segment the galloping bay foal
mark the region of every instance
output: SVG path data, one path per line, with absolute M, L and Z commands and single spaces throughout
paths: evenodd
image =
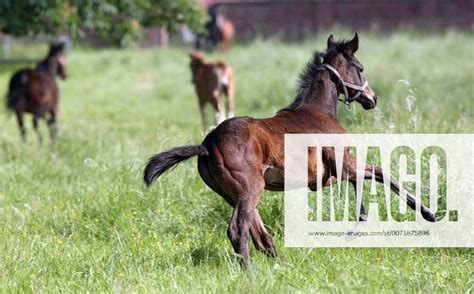
M 47 122 L 49 127 L 51 139 L 54 141 L 56 137 L 57 131 L 56 123 L 57 119 L 59 100 L 59 91 L 55 79 L 56 74 L 65 80 L 67 76 L 65 67 L 66 59 L 66 55 L 65 50 L 68 45 L 64 40 L 57 42 L 53 42 L 50 46 L 49 52 L 46 58 L 37 64 L 35 69 L 28 68 L 17 71 L 12 77 L 9 84 L 9 89 L 6 98 L 6 105 L 8 109 L 15 112 L 23 140 L 26 135 L 26 129 L 24 125 L 23 115 L 24 111 L 33 114 L 33 127 L 37 134 L 40 141 L 42 141 L 42 136 L 38 129 L 38 120 L 48 114 L 50 116 Z
M 273 118 L 257 119 L 250 117 L 239 117 L 225 121 L 207 135 L 200 145 L 178 147 L 153 156 L 149 161 L 144 173 L 144 180 L 149 185 L 164 172 L 182 161 L 194 156 L 198 155 L 198 170 L 201 177 L 208 186 L 220 195 L 234 208 L 227 233 L 236 253 L 241 256 L 244 265 L 249 265 L 250 259 L 247 241 L 249 231 L 257 249 L 272 256 L 277 254 L 273 239 L 267 231 L 257 209 L 257 205 L 263 189 L 278 191 L 284 190 L 284 135 L 301 133 L 334 134 L 346 132 L 337 119 L 338 95 L 344 94 L 344 103 L 359 102 L 365 110 L 376 107 L 377 97 L 362 74 L 363 67 L 354 55 L 358 48 L 359 42 L 357 34 L 350 42 L 336 42 L 331 34 L 327 43 L 327 50 L 323 53 L 316 52 L 301 74 L 299 88 L 294 102 L 281 110 Z M 333 149 L 325 147 L 322 151 L 323 166 L 317 166 L 314 151 L 309 162 L 308 186 L 314 190 L 319 188 L 316 181 L 318 169 L 323 174 L 323 184 L 333 175 L 337 174 Z M 346 148 L 344 152 L 344 164 L 342 170 L 342 179 L 346 179 L 356 187 L 356 160 Z M 406 199 L 409 206 L 414 209 L 416 204 L 420 204 L 422 216 L 427 220 L 434 221 L 434 214 L 415 199 L 411 194 L 407 192 Z M 371 179 L 374 173 L 376 181 L 383 183 L 383 174 L 381 169 L 368 166 L 362 171 L 365 179 Z M 399 184 L 390 176 L 390 185 L 392 190 L 401 197 Z M 359 221 L 366 221 L 365 208 L 361 206 Z
M 192 73 L 192 81 L 195 85 L 196 90 L 199 100 L 199 106 L 202 118 L 202 124 L 205 131 L 207 128 L 207 115 L 206 104 L 209 103 L 216 109 L 215 120 L 217 125 L 225 120 L 225 109 L 221 97 L 223 94 L 227 96 L 227 105 L 228 117 L 231 118 L 234 116 L 234 81 L 232 68 L 227 64 L 222 61 L 205 62 L 202 54 L 198 52 L 194 53 L 190 53 L 191 62 L 190 65 Z

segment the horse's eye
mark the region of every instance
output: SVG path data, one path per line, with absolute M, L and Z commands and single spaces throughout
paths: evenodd
M 359 64 L 354 64 L 355 67 L 362 73 L 364 70 L 363 66 Z

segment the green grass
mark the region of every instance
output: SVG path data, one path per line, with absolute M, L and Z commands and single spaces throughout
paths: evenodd
M 203 138 L 196 98 L 192 85 L 186 49 L 170 48 L 147 50 L 74 50 L 71 55 L 68 80 L 60 83 L 61 94 L 60 139 L 56 146 L 38 143 L 29 125 L 28 142 L 22 145 L 14 117 L 1 110 L 0 116 L 0 291 L 136 291 L 224 292 L 299 291 L 417 291 L 470 292 L 473 288 L 472 249 L 325 249 L 283 248 L 283 194 L 265 192 L 258 207 L 276 241 L 282 257 L 270 259 L 252 249 L 254 271 L 242 272 L 225 233 L 232 209 L 200 180 L 194 158 L 168 173 L 148 190 L 142 182 L 142 170 L 146 159 L 155 152 L 171 147 L 200 142 Z M 400 32 L 392 35 L 361 34 L 360 57 L 369 81 L 381 98 L 376 110 L 365 111 L 358 105 L 351 114 L 340 107 L 339 114 L 343 126 L 353 133 L 472 133 L 474 129 L 473 106 L 474 79 L 473 60 L 474 36 L 470 33 L 446 32 L 435 36 Z M 286 44 L 276 41 L 257 41 L 236 47 L 229 54 L 220 56 L 234 66 L 237 86 L 237 115 L 270 116 L 291 101 L 295 92 L 295 78 L 314 49 L 324 49 L 325 35 L 299 44 Z M 4 93 L 14 67 L 0 68 L 0 91 Z M 407 96 L 415 98 L 412 112 L 407 109 Z

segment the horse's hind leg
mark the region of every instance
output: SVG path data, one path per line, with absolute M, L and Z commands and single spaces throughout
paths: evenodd
M 252 202 L 247 199 L 241 199 L 238 203 L 234 208 L 229 226 L 227 232 L 228 237 L 230 240 L 236 254 L 241 255 L 243 264 L 247 268 L 250 264 L 250 257 L 248 249 L 248 236 L 250 224 L 254 214 L 254 208 Z
M 237 197 L 237 205 L 235 205 L 230 223 L 227 232 L 227 234 L 231 242 L 235 252 L 241 256 L 243 264 L 247 268 L 250 264 L 250 257 L 248 247 L 248 235 L 250 227 L 256 216 L 256 205 L 259 199 L 261 193 L 264 187 L 264 182 L 262 178 L 261 181 L 256 180 L 260 183 L 253 188 L 249 187 L 243 187 L 240 194 Z M 249 178 L 247 182 L 255 181 L 253 178 L 252 181 Z
M 201 116 L 202 124 L 204 132 L 206 132 L 207 128 L 207 113 L 206 104 L 204 100 L 202 99 L 199 100 L 199 105 Z
M 15 111 L 18 123 L 20 129 L 21 137 L 22 135 L 22 140 L 25 141 L 26 139 L 26 129 L 24 125 L 23 114 L 23 112 L 19 110 L 17 110 Z
M 213 97 L 211 101 L 211 102 L 216 111 L 215 118 L 216 126 L 223 122 L 225 119 L 225 111 L 223 103 L 221 99 L 220 100 L 220 95 L 217 90 L 213 92 Z
M 342 179 L 348 181 L 352 184 L 357 198 L 357 175 L 356 171 L 357 163 L 355 158 L 351 155 L 347 149 L 344 152 L 343 168 L 342 173 Z M 335 152 L 333 148 L 329 148 L 325 150 L 329 153 L 324 154 L 328 160 L 326 160 L 326 166 L 328 166 L 332 175 L 337 175 L 337 171 L 335 161 Z M 363 195 L 362 195 L 359 212 L 359 216 L 358 221 L 367 221 L 368 217 L 367 217 L 365 208 L 364 204 Z M 337 178 L 330 176 L 326 184 L 331 185 L 337 183 Z
M 272 257 L 277 257 L 277 251 L 272 237 L 266 230 L 263 222 L 259 214 L 258 209 L 255 209 L 254 216 L 250 226 L 250 231 L 254 245 L 258 250 Z

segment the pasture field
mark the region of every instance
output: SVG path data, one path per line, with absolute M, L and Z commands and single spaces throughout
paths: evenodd
M 382 291 L 471 292 L 474 287 L 472 249 L 352 249 L 325 249 L 283 248 L 283 193 L 265 192 L 260 201 L 260 212 L 276 241 L 281 256 L 275 259 L 268 258 L 251 248 L 254 270 L 247 272 L 241 270 L 226 235 L 231 208 L 202 182 L 197 172 L 195 159 L 189 160 L 163 176 L 148 190 L 142 182 L 142 173 L 145 161 L 150 155 L 171 147 L 200 142 L 203 136 L 197 102 L 191 82 L 187 49 L 177 48 L 142 50 L 96 50 L 75 48 L 70 58 L 68 80 L 59 82 L 61 91 L 61 111 L 59 121 L 59 142 L 54 146 L 38 143 L 28 118 L 28 140 L 22 145 L 14 116 L 1 109 L 0 114 L 0 291 L 161 292 L 260 292 L 264 291 L 305 292 Z M 351 114 L 340 106 L 339 116 L 343 126 L 351 133 L 474 133 L 474 36 L 470 33 L 449 31 L 435 35 L 403 32 L 387 35 L 362 33 L 358 55 L 369 81 L 381 98 L 375 110 L 365 111 L 358 105 Z M 268 118 L 294 98 L 296 77 L 315 49 L 325 49 L 327 33 L 315 38 L 300 43 L 287 44 L 273 40 L 257 40 L 245 45 L 238 45 L 227 55 L 212 54 L 212 58 L 222 57 L 234 67 L 236 79 L 236 114 Z M 3 94 L 14 67 L 0 68 L 0 89 Z M 47 131 L 43 122 L 41 132 Z

